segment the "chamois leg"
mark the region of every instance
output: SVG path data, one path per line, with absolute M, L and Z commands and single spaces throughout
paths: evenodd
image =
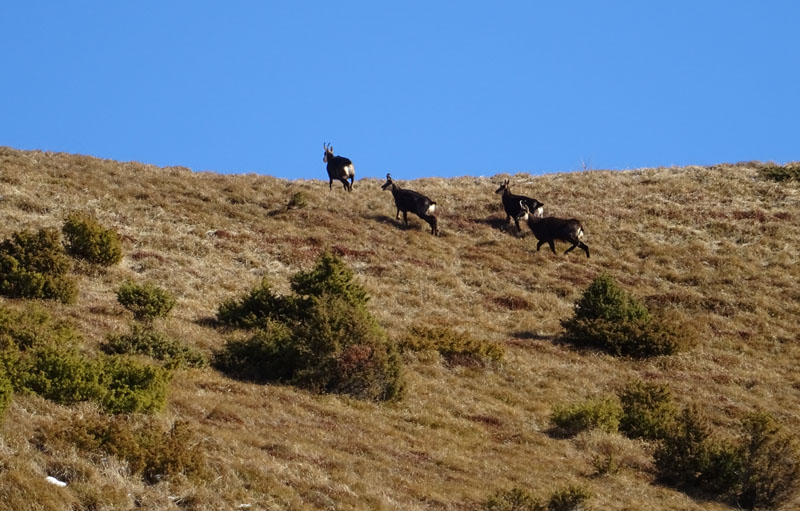
M 548 243 L 550 247 L 552 252 L 555 254 L 556 254 L 554 242 L 553 240 L 549 240 Z
M 438 222 L 436 217 L 431 215 L 424 215 L 420 217 L 427 222 L 431 226 L 431 235 L 438 236 Z
M 547 241 L 541 240 L 537 243 L 537 253 L 540 249 L 540 247 Z
M 408 227 L 407 212 L 408 211 L 403 211 L 403 218 L 405 226 Z
M 348 191 L 352 192 L 353 184 L 354 180 L 354 176 L 351 176 L 350 178 L 350 182 L 348 187 Z
M 582 242 L 579 242 L 578 246 L 585 251 L 588 259 L 590 257 L 589 253 L 589 249 L 587 245 Z
M 332 183 L 333 179 L 332 176 L 329 180 L 329 191 L 332 190 Z
M 566 250 L 564 253 L 566 255 L 578 246 L 578 242 L 573 242 L 572 246 L 567 249 Z

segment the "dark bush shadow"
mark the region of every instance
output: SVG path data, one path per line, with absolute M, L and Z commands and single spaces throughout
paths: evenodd
M 532 332 L 521 331 L 519 332 L 513 332 L 511 335 L 518 339 L 527 340 L 537 340 L 546 341 L 557 342 L 559 338 L 556 334 L 540 334 Z
M 223 327 L 223 325 L 219 322 L 217 318 L 213 316 L 202 317 L 193 321 L 196 325 L 214 329 Z
M 418 225 L 409 217 L 409 223 L 406 227 L 402 220 L 397 220 L 391 217 L 384 215 L 372 215 L 367 217 L 369 219 L 381 223 L 393 226 L 401 230 L 420 230 L 424 228 L 428 228 L 428 224 L 423 221 L 419 221 L 421 225 Z
M 513 220 L 509 223 L 506 222 L 505 218 L 493 216 L 488 218 L 478 219 L 474 219 L 474 223 L 486 225 L 498 231 L 500 231 L 514 237 L 521 238 L 525 236 L 524 227 L 523 223 L 520 226 L 521 230 L 518 232 L 515 224 Z
M 391 225 L 396 225 L 396 221 L 392 218 L 386 215 L 375 214 L 377 215 L 369 215 L 364 218 L 374 221 L 379 223 Z
M 581 431 L 570 431 L 560 427 L 552 425 L 543 431 L 549 438 L 557 440 L 563 440 L 573 438 L 577 436 Z

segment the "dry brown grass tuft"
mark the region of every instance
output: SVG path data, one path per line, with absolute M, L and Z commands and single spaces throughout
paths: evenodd
M 160 425 L 188 424 L 204 457 L 203 476 L 179 474 L 147 482 L 119 456 L 100 457 L 65 445 L 43 450 L 35 441 L 37 430 L 58 430 L 97 412 L 82 406 L 65 408 L 32 396 L 16 395 L 0 428 L 0 509 L 270 509 L 480 510 L 485 499 L 497 490 L 520 487 L 542 495 L 575 483 L 591 492 L 590 509 L 722 510 L 727 507 L 652 483 L 651 445 L 593 431 L 566 440 L 547 435 L 552 406 L 611 392 L 633 379 L 669 384 L 679 405 L 699 404 L 719 428 L 732 428 L 745 413 L 760 409 L 775 415 L 788 429 L 800 430 L 800 375 L 800 331 L 799 182 L 764 179 L 759 163 L 510 177 L 515 191 L 542 200 L 547 214 L 579 218 L 584 223 L 593 258 L 538 252 L 530 234 L 520 238 L 507 225 L 495 190 L 501 178 L 426 179 L 405 184 L 439 202 L 441 237 L 431 237 L 424 222 L 412 216 L 409 229 L 394 220 L 393 200 L 374 178 L 356 181 L 353 193 L 329 192 L 322 180 L 287 181 L 264 176 L 227 176 L 65 154 L 0 148 L 0 238 L 22 229 L 60 228 L 68 212 L 86 212 L 121 235 L 124 258 L 117 267 L 76 272 L 80 292 L 75 305 L 44 303 L 54 317 L 73 322 L 90 350 L 128 328 L 129 317 L 116 302 L 115 291 L 125 279 L 155 282 L 178 299 L 171 316 L 159 324 L 166 334 L 206 353 L 219 349 L 231 334 L 215 328 L 212 320 L 220 303 L 251 289 L 267 276 L 278 293 L 289 293 L 288 277 L 311 267 L 322 250 L 334 250 L 355 272 L 371 296 L 367 307 L 396 341 L 414 325 L 449 328 L 504 345 L 505 358 L 489 367 L 449 366 L 438 357 L 408 356 L 408 390 L 401 402 L 379 405 L 333 396 L 320 396 L 280 385 L 254 385 L 228 379 L 211 369 L 183 369 L 174 376 L 167 410 L 156 419 Z M 664 309 L 699 340 L 689 352 L 637 362 L 577 351 L 554 341 L 584 287 L 604 271 L 653 310 Z M 47 475 L 69 479 L 67 488 L 57 488 L 43 481 Z M 21 302 L 1 298 L 0 306 L 22 308 Z M 304 207 L 286 207 L 302 191 Z

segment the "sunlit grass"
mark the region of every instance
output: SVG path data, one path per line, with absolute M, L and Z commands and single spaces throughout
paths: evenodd
M 340 509 L 477 509 L 494 492 L 519 486 L 539 496 L 576 483 L 591 492 L 588 509 L 723 510 L 726 506 L 653 484 L 652 446 L 599 431 L 586 431 L 566 440 L 547 433 L 553 406 L 614 392 L 633 379 L 669 384 L 678 405 L 699 404 L 719 428 L 732 428 L 745 413 L 760 409 L 774 414 L 788 429 L 798 430 L 800 279 L 800 203 L 797 180 L 777 182 L 763 177 L 760 163 L 610 172 L 426 179 L 401 184 L 428 195 L 439 204 L 441 237 L 431 237 L 426 224 L 411 214 L 408 229 L 394 219 L 394 202 L 375 179 L 356 180 L 352 194 L 328 190 L 322 163 L 319 180 L 286 181 L 265 176 L 227 176 L 72 155 L 0 149 L 1 239 L 23 229 L 60 228 L 69 212 L 86 212 L 121 235 L 123 262 L 101 271 L 76 266 L 79 294 L 75 305 L 45 304 L 52 315 L 75 324 L 90 351 L 129 329 L 130 315 L 117 302 L 115 292 L 126 279 L 155 283 L 176 297 L 176 306 L 157 326 L 170 337 L 209 356 L 235 334 L 214 326 L 218 305 L 249 290 L 267 276 L 277 293 L 289 293 L 289 276 L 312 267 L 321 251 L 331 249 L 349 265 L 370 295 L 368 309 L 397 343 L 416 325 L 448 329 L 503 346 L 503 359 L 484 366 L 452 365 L 434 352 L 406 353 L 406 396 L 398 403 L 374 404 L 337 396 L 316 395 L 288 386 L 250 384 L 232 380 L 209 368 L 180 370 L 175 374 L 166 410 L 156 419 L 163 428 L 184 420 L 194 431 L 205 459 L 203 475 L 171 475 L 149 485 L 113 455 L 101 458 L 49 441 L 47 435 L 98 411 L 89 405 L 62 407 L 33 396 L 16 395 L 0 427 L 0 509 L 87 509 L 147 508 L 154 509 Z M 700 340 L 688 352 L 639 362 L 578 350 L 557 342 L 561 321 L 572 314 L 573 304 L 591 280 L 605 272 L 652 310 L 666 309 Z M 581 219 L 593 258 L 536 251 L 532 234 L 519 238 L 507 225 L 495 188 L 507 176 L 515 191 L 543 201 L 546 214 Z M 56 488 L 43 481 L 46 475 L 73 477 L 66 488 Z M 24 311 L 24 302 L 1 298 L 0 305 Z M 302 192 L 304 207 L 287 207 Z

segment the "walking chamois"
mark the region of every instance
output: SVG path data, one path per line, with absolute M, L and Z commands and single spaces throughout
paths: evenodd
M 435 215 L 436 203 L 427 197 L 415 191 L 401 188 L 392 180 L 391 176 L 387 173 L 386 182 L 381 186 L 382 190 L 391 189 L 397 210 L 396 219 L 398 219 L 402 210 L 405 225 L 408 226 L 407 214 L 409 211 L 415 214 L 428 223 L 431 228 L 431 234 L 437 236 L 439 234 L 437 217 Z
M 514 218 L 517 220 L 527 220 L 528 225 L 531 230 L 538 241 L 537 246 L 537 252 L 544 243 L 548 243 L 554 254 L 556 253 L 554 244 L 554 240 L 565 241 L 572 244 L 564 253 L 566 254 L 578 247 L 584 250 L 589 259 L 589 248 L 580 239 L 584 234 L 584 230 L 580 222 L 576 219 L 565 219 L 553 217 L 541 217 L 541 210 L 538 210 L 532 215 L 526 203 L 522 199 L 519 204 L 520 213 Z
M 543 204 L 535 199 L 521 195 L 512 194 L 509 187 L 509 179 L 505 179 L 501 186 L 494 192 L 498 194 L 502 193 L 502 201 L 504 209 L 507 215 L 506 224 L 513 218 L 516 224 L 517 232 L 521 232 L 518 217 L 521 214 L 520 205 L 523 201 L 530 210 L 536 214 L 541 215 Z
M 346 157 L 334 155 L 332 145 L 324 144 L 324 152 L 323 162 L 327 163 L 327 171 L 329 178 L 329 190 L 332 190 L 332 181 L 336 179 L 342 182 L 345 190 L 351 192 L 355 174 L 354 167 L 352 161 Z M 348 184 L 348 179 L 350 180 Z

